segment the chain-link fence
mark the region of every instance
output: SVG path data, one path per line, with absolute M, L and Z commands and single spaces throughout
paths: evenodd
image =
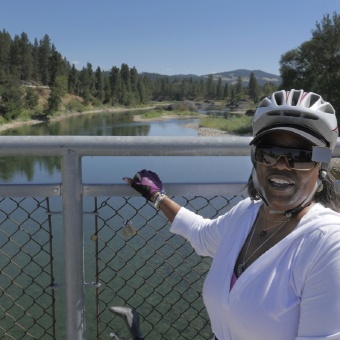
M 141 197 L 132 197 L 135 193 L 127 184 L 83 184 L 82 157 L 93 156 L 155 157 L 162 156 L 249 156 L 249 137 L 222 138 L 144 137 L 33 136 L 1 136 L 0 156 L 53 156 L 60 157 L 61 184 L 0 185 L 0 339 L 56 339 L 61 340 L 110 339 L 110 333 L 117 332 L 121 339 L 129 339 L 129 334 L 122 320 L 110 313 L 107 307 L 116 305 L 134 307 L 141 315 L 141 327 L 147 339 L 209 339 L 211 335 L 210 326 L 201 295 L 203 281 L 210 263 L 209 259 L 198 257 L 182 237 L 170 234 L 167 220 Z M 167 186 L 168 194 L 181 204 L 206 217 L 214 217 L 226 211 L 240 199 L 240 185 L 223 183 L 195 183 Z
M 0 318 L 0 339 L 55 339 L 55 298 L 53 288 L 54 282 L 52 230 L 50 215 L 45 213 L 49 210 L 49 199 L 24 198 L 18 199 L 2 198 L 0 202 Z
M 109 312 L 108 306 L 129 306 L 135 308 L 140 315 L 141 328 L 147 339 L 210 339 L 211 329 L 201 296 L 202 284 L 210 263 L 210 259 L 199 257 L 182 237 L 170 233 L 168 224 L 163 214 L 157 211 L 142 198 L 136 197 L 87 197 L 84 201 L 84 236 L 86 277 L 95 279 L 95 284 L 86 289 L 86 318 L 88 339 L 110 339 L 110 333 L 117 332 L 121 339 L 129 339 L 129 333 L 122 319 Z M 0 202 L 0 285 L 0 339 L 65 339 L 63 279 L 63 230 L 60 215 L 60 198 L 47 199 L 27 198 L 3 198 Z M 214 217 L 225 212 L 239 200 L 241 196 L 228 197 L 217 196 L 208 198 L 202 197 L 175 197 L 176 202 L 207 217 Z

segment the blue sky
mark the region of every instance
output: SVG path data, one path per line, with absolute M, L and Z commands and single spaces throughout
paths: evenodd
M 334 0 L 180 0 L 0 0 L 0 29 L 9 32 L 13 36 L 26 32 L 32 43 L 36 37 L 39 41 L 46 33 L 60 53 L 69 61 L 74 62 L 79 70 L 90 62 L 95 70 L 98 66 L 103 70 L 108 70 L 113 66 L 120 67 L 123 62 L 136 68 L 138 72 L 152 72 L 169 75 L 180 74 L 192 74 L 201 75 L 238 69 L 261 70 L 278 75 L 280 56 L 311 38 L 311 32 L 326 14 L 340 13 L 340 0 Z

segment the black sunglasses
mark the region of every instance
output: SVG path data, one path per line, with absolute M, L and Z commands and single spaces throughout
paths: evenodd
M 255 148 L 255 162 L 269 166 L 274 166 L 278 162 L 281 157 L 284 157 L 287 163 L 291 169 L 302 171 L 312 170 L 316 165 L 318 163 L 312 160 L 313 151 L 304 149 L 294 148 L 287 148 L 269 145 L 257 145 Z

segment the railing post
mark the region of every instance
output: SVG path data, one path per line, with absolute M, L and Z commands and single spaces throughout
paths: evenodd
M 62 156 L 62 167 L 61 165 L 62 175 L 63 221 L 64 225 L 65 269 L 65 293 L 66 297 L 65 301 L 66 315 L 66 332 L 68 340 L 78 340 L 85 339 L 85 312 L 84 271 L 84 251 L 83 228 L 82 184 L 81 158 L 75 151 L 70 150 Z

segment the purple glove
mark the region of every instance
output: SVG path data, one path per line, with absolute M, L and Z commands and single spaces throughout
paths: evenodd
M 159 178 L 157 174 L 151 171 L 145 169 L 141 171 L 136 173 L 136 174 L 130 183 L 131 187 L 135 189 L 137 192 L 141 193 L 143 197 L 149 200 L 151 196 L 158 192 L 164 193 L 163 183 L 162 182 Z

